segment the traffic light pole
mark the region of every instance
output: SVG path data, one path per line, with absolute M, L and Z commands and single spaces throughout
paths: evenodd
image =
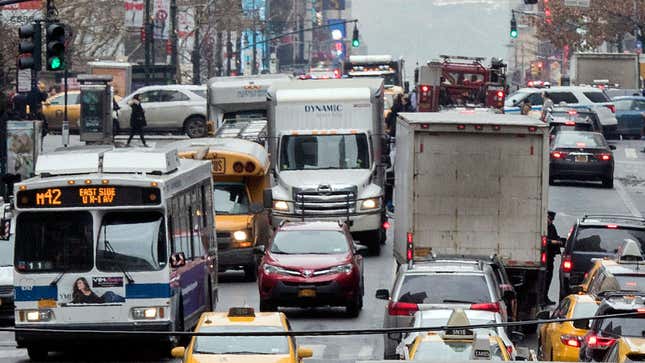
M 358 19 L 351 19 L 343 21 L 336 22 L 324 25 L 316 26 L 308 28 L 305 28 L 285 33 L 280 34 L 276 36 L 263 40 L 255 42 L 244 47 L 239 50 L 245 50 L 256 46 L 257 45 L 270 42 L 284 37 L 289 35 L 298 34 L 302 32 L 311 31 L 318 29 L 328 28 L 341 24 L 355 23 L 354 24 L 358 23 Z

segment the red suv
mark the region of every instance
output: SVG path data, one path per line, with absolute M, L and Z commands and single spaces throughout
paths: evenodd
M 364 291 L 363 270 L 363 255 L 368 250 L 363 246 L 355 244 L 345 224 L 333 222 L 294 222 L 282 224 L 276 231 L 273 238 L 265 250 L 264 246 L 255 247 L 257 252 L 263 254 L 258 270 L 258 281 L 261 311 L 275 311 L 278 306 L 346 306 L 348 315 L 357 316 L 362 308 Z

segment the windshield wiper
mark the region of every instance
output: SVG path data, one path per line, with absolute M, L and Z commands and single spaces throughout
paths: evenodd
M 119 268 L 126 278 L 129 284 L 133 284 L 135 282 L 134 281 L 130 274 L 126 271 L 125 267 L 121 264 L 121 262 L 116 259 L 114 261 L 118 268 Z M 117 254 L 115 250 L 111 244 L 107 239 L 106 233 L 107 234 L 106 226 L 104 224 L 104 229 L 103 233 L 104 237 L 104 241 L 103 241 L 105 246 L 108 251 L 115 255 Z
M 50 282 L 50 286 L 56 286 L 57 284 L 61 279 L 68 271 L 69 270 L 68 268 L 64 268 L 55 278 L 55 279 Z

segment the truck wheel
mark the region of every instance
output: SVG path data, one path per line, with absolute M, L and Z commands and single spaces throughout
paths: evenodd
M 350 303 L 346 305 L 346 312 L 349 317 L 358 317 L 363 306 L 363 299 L 362 294 L 358 293 L 356 297 Z
M 33 347 L 28 347 L 27 350 L 28 355 L 31 361 L 43 361 L 47 360 L 48 356 L 48 352 L 46 349 Z
M 204 118 L 200 116 L 193 116 L 189 118 L 184 122 L 184 130 L 187 135 L 191 138 L 199 138 L 207 136 L 207 131 L 206 122 Z
M 609 177 L 603 178 L 602 183 L 602 184 L 604 188 L 613 189 L 614 183 L 614 179 L 612 175 L 611 177 Z
M 255 263 L 252 263 L 249 265 L 244 266 L 244 277 L 245 281 L 250 282 L 255 282 L 257 279 L 257 268 Z
M 549 177 L 549 185 L 555 185 L 555 179 L 553 177 Z

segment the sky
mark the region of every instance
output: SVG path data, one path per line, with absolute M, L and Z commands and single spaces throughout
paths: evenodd
M 358 26 L 362 37 L 367 44 L 369 54 L 390 54 L 397 57 L 403 56 L 407 65 L 407 78 L 411 78 L 416 61 L 421 63 L 431 59 L 437 59 L 440 54 L 474 56 L 490 57 L 506 58 L 509 40 L 510 4 L 515 5 L 522 0 L 352 0 L 352 16 L 359 20 Z

